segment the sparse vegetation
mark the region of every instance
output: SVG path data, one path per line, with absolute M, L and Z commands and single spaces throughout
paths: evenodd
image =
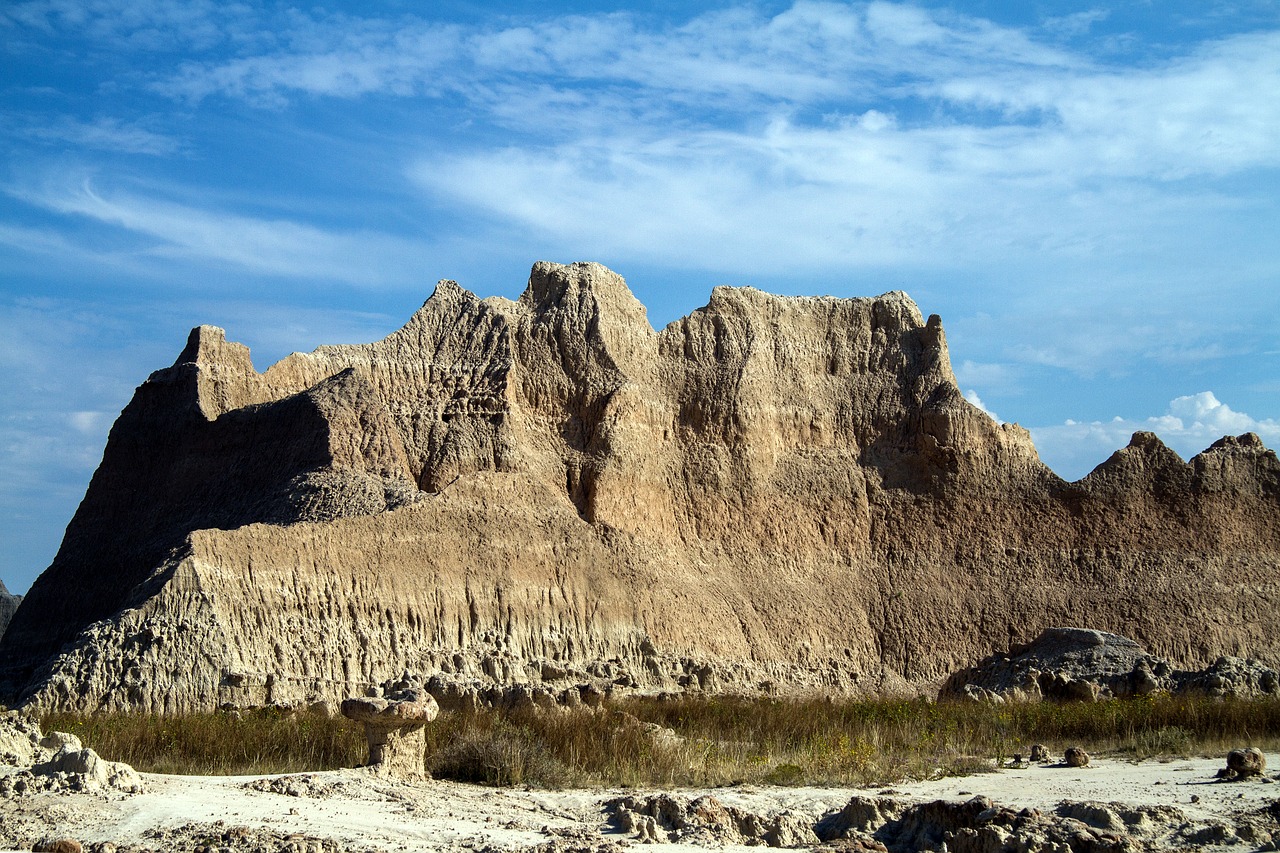
M 596 784 L 650 786 L 715 785 L 734 783 L 864 785 L 988 770 L 1039 741 L 1060 754 L 1067 745 L 1083 745 L 1089 752 L 1139 758 L 1215 753 L 1246 744 L 1272 750 L 1280 745 L 1280 701 L 1163 697 L 1095 703 L 987 705 L 902 699 L 806 700 L 711 698 L 632 698 L 613 705 L 608 712 L 446 714 L 427 727 L 430 770 L 439 777 L 493 785 L 528 784 L 545 787 Z M 281 773 L 359 765 L 365 758 L 365 740 L 357 727 L 344 719 L 266 710 L 239 714 L 46 716 L 42 727 L 72 732 L 107 758 L 127 762 L 144 771 L 198 774 Z
M 287 713 L 273 708 L 232 713 L 214 712 L 168 716 L 119 712 L 89 715 L 51 714 L 40 719 L 43 731 L 68 731 L 109 760 L 126 762 L 139 771 L 196 775 L 240 775 L 331 769 L 363 763 L 368 749 L 361 727 L 344 718 L 332 718 L 310 713 Z

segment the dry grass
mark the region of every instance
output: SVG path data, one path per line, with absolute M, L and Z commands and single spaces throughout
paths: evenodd
M 725 698 L 631 699 L 614 704 L 607 712 L 445 714 L 428 728 L 429 767 L 440 777 L 487 784 L 682 786 L 707 786 L 733 783 L 863 785 L 986 771 L 1040 741 L 1058 753 L 1070 745 L 1137 758 L 1217 753 L 1245 744 L 1272 750 L 1280 746 L 1280 701 L 1160 697 L 1089 704 L 1024 704 L 999 706 L 917 700 L 773 700 Z M 109 759 L 126 761 L 143 771 L 206 774 L 280 773 L 354 766 L 365 760 L 364 738 L 347 720 L 261 711 L 242 714 L 51 716 L 42 721 L 44 728 L 71 731 Z
M 291 714 L 271 709 L 235 713 L 210 712 L 171 716 L 148 714 L 113 713 L 92 715 L 50 714 L 40 720 L 43 731 L 59 730 L 78 735 L 83 744 L 93 748 L 107 759 L 129 763 L 140 771 L 196 775 L 245 775 L 333 769 L 353 766 L 364 761 L 368 748 L 361 728 L 345 718 L 332 719 L 309 713 Z

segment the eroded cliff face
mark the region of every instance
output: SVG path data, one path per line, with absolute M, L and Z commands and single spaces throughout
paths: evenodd
M 1040 462 L 1025 430 L 996 423 L 963 399 L 952 375 L 942 324 L 897 292 L 866 299 L 776 297 L 748 288 L 716 288 L 707 306 L 657 332 L 620 277 L 597 264 L 537 264 L 520 300 L 481 299 L 446 281 L 403 328 L 377 343 L 296 354 L 257 374 L 245 349 L 211 327 L 197 328 L 176 363 L 143 383 L 113 429 L 102 464 L 53 564 L 37 581 L 0 647 L 7 693 L 44 706 L 181 708 L 344 697 L 401 674 L 444 672 L 503 683 L 602 679 L 640 688 L 858 691 L 915 688 L 1055 624 L 1078 624 L 1124 634 L 1182 665 L 1232 653 L 1280 663 L 1280 462 L 1252 436 L 1223 439 L 1188 463 L 1145 433 L 1083 480 L 1065 484 Z
M 2 581 L 0 581 L 0 637 L 2 637 L 13 614 L 22 600 L 22 596 L 15 596 L 10 593 Z

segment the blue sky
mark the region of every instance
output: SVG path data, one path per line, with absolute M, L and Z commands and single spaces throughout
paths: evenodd
M 1083 475 L 1141 429 L 1153 429 L 1187 459 L 1223 434 L 1255 430 L 1274 448 L 1280 439 L 1280 2 L 1233 2 L 713 3 L 370 3 L 317 6 L 147 0 L 11 0 L 0 13 L 0 579 L 20 593 L 49 561 L 99 459 L 111 422 L 149 372 L 172 362 L 192 325 L 212 322 L 251 347 L 259 370 L 291 351 L 380 338 L 403 322 L 445 277 L 481 294 L 518 295 L 534 260 L 599 260 L 624 275 L 658 327 L 705 303 L 715 284 L 751 285 L 779 293 L 857 296 L 906 289 L 925 312 L 942 314 L 961 388 L 1000 418 L 1030 427 L 1045 461 L 1070 480 Z

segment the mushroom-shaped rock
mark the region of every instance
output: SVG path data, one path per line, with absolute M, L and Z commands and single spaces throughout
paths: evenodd
M 364 725 L 369 748 L 369 765 L 382 775 L 413 777 L 424 775 L 426 742 L 424 726 L 438 717 L 439 707 L 432 695 L 422 690 L 411 688 L 392 693 L 384 697 L 363 697 L 344 700 L 341 705 L 341 714 Z

